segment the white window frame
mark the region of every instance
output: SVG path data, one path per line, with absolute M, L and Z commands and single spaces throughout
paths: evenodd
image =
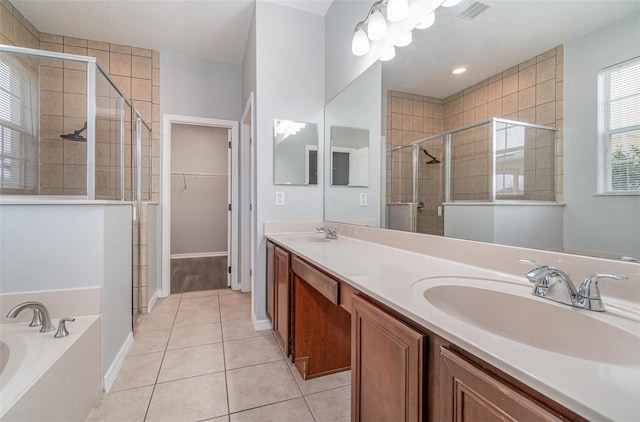
M 611 195 L 640 195 L 640 190 L 614 190 L 612 182 L 612 159 L 611 136 L 640 130 L 640 124 L 631 125 L 613 129 L 610 128 L 611 124 L 610 119 L 610 108 L 611 104 L 610 97 L 610 81 L 609 76 L 614 72 L 622 68 L 640 65 L 640 56 L 603 69 L 598 73 L 598 136 L 599 140 L 598 169 L 598 194 Z
M 9 107 L 4 109 L 0 119 L 0 166 L 3 173 L 0 177 L 0 185 L 5 195 L 13 191 L 23 193 L 37 193 L 39 172 L 38 163 L 38 118 L 33 116 L 39 116 L 37 96 L 38 86 L 37 77 L 29 72 L 27 64 L 7 55 L 3 55 L 2 64 L 6 69 L 6 78 L 2 78 L 3 107 Z M 17 171 L 14 175 L 9 171 L 10 176 L 5 182 L 4 178 L 5 166 L 17 160 Z M 4 131 L 13 131 L 20 139 L 15 142 L 10 141 Z M 4 146 L 10 148 L 5 157 Z M 18 149 L 14 152 L 11 148 Z

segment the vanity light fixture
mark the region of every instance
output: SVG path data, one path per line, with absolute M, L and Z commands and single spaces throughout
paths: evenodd
M 368 22 L 368 36 L 370 40 L 374 41 L 379 40 L 385 37 L 387 33 L 387 27 L 386 22 L 378 6 L 378 3 L 373 5 L 370 13 L 367 20 Z
M 426 29 L 432 26 L 435 22 L 435 12 L 432 12 L 427 15 L 420 21 L 416 27 L 416 29 Z
M 398 41 L 395 45 L 397 47 L 403 47 L 408 45 L 411 44 L 412 40 L 412 31 L 405 33 Z
M 459 75 L 463 74 L 468 70 L 466 66 L 461 66 L 454 68 L 451 73 L 454 75 Z
M 358 56 L 362 56 L 368 53 L 370 48 L 369 38 L 365 32 L 362 23 L 359 23 L 356 27 L 353 37 L 352 44 L 352 51 L 354 55 Z
M 380 57 L 380 60 L 383 61 L 387 61 L 392 60 L 395 56 L 395 47 L 392 46 L 387 52 Z
M 352 53 L 357 56 L 363 56 L 370 52 L 370 45 L 369 40 L 374 41 L 381 40 L 386 37 L 388 32 L 387 21 L 391 23 L 401 21 L 409 15 L 409 0 L 379 0 L 371 6 L 365 19 L 357 23 L 354 29 L 352 41 Z M 435 20 L 435 12 L 433 11 L 424 16 L 414 28 L 423 29 L 432 26 Z M 409 32 L 399 38 L 394 46 L 401 47 L 408 45 L 412 42 L 412 33 Z M 391 60 L 395 55 L 395 50 L 393 49 L 382 55 L 381 60 Z M 446 4 L 453 6 L 462 0 L 438 0 L 443 6 Z M 386 7 L 386 21 L 381 9 L 382 6 Z

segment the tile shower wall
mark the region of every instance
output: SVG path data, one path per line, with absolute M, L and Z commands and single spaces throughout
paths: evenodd
M 160 69 L 159 52 L 133 47 L 43 33 L 39 32 L 8 0 L 0 0 L 0 35 L 2 44 L 96 57 L 119 87 L 131 100 L 146 122 L 151 123 L 152 133 L 151 156 L 145 158 L 152 161 L 152 185 L 143 201 L 159 202 L 160 111 Z M 41 95 L 40 148 L 40 193 L 49 195 L 66 194 L 86 194 L 86 144 L 61 140 L 60 135 L 80 129 L 86 119 L 86 66 L 53 60 L 40 60 Z M 138 239 L 134 235 L 134 276 L 140 275 L 140 289 L 134 292 L 134 296 L 142 295 L 142 312 L 147 312 L 148 294 L 148 253 L 146 243 L 149 227 L 147 223 L 146 205 L 142 206 L 140 214 L 141 254 L 137 256 Z M 131 186 L 131 156 L 125 157 L 126 175 L 125 185 Z M 126 137 L 127 146 L 131 144 L 131 121 L 127 118 Z M 98 165 L 107 163 L 100 161 L 106 156 L 97 155 Z M 137 233 L 137 222 L 134 222 L 134 233 Z M 105 129 L 113 130 L 110 126 L 105 124 Z
M 557 129 L 555 173 L 556 201 L 563 202 L 563 69 L 564 59 L 563 46 L 559 46 L 510 68 L 492 77 L 444 99 L 443 104 L 444 132 L 496 117 L 553 127 Z M 467 172 L 453 172 L 453 178 L 468 178 L 472 176 L 471 182 L 463 180 L 456 185 L 460 186 L 460 192 L 452 192 L 453 199 L 481 199 L 488 198 L 488 163 L 484 162 L 489 153 L 488 131 L 484 128 L 459 134 L 459 145 L 454 142 L 452 155 L 456 155 L 456 146 L 464 163 L 460 168 Z M 554 179 L 553 163 L 549 163 L 548 174 L 544 174 L 545 170 L 533 180 L 528 181 L 525 174 L 525 183 L 536 187 L 526 199 L 553 200 L 552 196 Z M 531 154 L 541 156 L 544 151 L 550 147 L 549 138 L 539 140 L 531 150 L 525 152 L 525 159 Z
M 412 184 L 412 171 L 401 171 L 411 168 L 410 154 L 397 154 L 392 158 L 391 149 L 427 137 L 494 117 L 499 117 L 557 128 L 555 174 L 556 201 L 563 202 L 563 67 L 564 59 L 563 46 L 559 46 L 444 99 L 439 99 L 395 91 L 387 91 L 387 174 L 391 175 L 395 170 L 394 179 L 399 181 L 397 186 L 392 186 L 391 177 L 387 177 L 387 202 L 396 202 L 402 199 L 399 192 L 410 192 Z M 488 162 L 489 150 L 488 133 L 485 127 L 459 135 L 461 154 L 466 162 L 459 167 L 458 175 L 454 170 L 452 176 L 469 179 L 458 183 L 465 199 L 488 199 Z M 425 211 L 418 214 L 417 230 L 422 233 L 443 234 L 443 218 L 437 216 L 437 207 L 442 200 L 442 165 L 429 165 L 428 169 L 421 165 L 418 172 L 418 197 L 425 202 Z M 550 200 L 549 196 L 553 189 L 554 174 L 538 177 L 533 199 Z M 421 145 L 439 159 L 443 159 L 442 142 L 436 140 Z M 550 147 L 546 139 L 538 146 L 543 149 Z
M 396 91 L 388 91 L 387 96 L 387 175 L 395 171 L 394 178 L 397 182 L 396 186 L 391 186 L 391 178 L 387 178 L 387 202 L 407 201 L 407 193 L 412 192 L 412 153 L 395 154 L 392 158 L 391 149 L 398 146 L 406 145 L 423 138 L 432 136 L 443 132 L 444 123 L 443 116 L 443 100 L 435 98 Z M 416 228 L 419 233 L 443 234 L 444 228 L 444 222 L 442 217 L 438 217 L 437 207 L 442 204 L 441 193 L 441 177 L 439 173 L 443 165 L 420 165 L 418 175 L 418 198 L 423 201 L 425 206 L 424 211 L 418 213 L 418 218 Z M 436 141 L 431 141 L 422 145 L 426 149 L 433 155 L 442 160 L 442 142 Z

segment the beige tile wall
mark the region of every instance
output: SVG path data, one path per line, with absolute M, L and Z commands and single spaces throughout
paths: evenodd
M 557 201 L 563 201 L 562 175 L 563 171 L 563 46 L 558 46 L 451 96 L 443 100 L 444 131 L 448 131 L 494 117 L 502 118 L 553 127 L 557 129 L 556 158 L 555 166 Z M 452 168 L 453 199 L 483 199 L 488 197 L 488 178 L 484 179 L 486 164 L 484 160 L 487 155 L 482 145 L 487 142 L 488 132 L 484 129 L 461 134 L 458 145 L 453 144 L 452 159 L 456 156 L 466 162 L 457 166 L 464 171 L 464 175 Z M 525 159 L 529 164 L 538 157 L 538 172 L 529 171 L 525 176 L 525 186 L 532 187 L 524 199 L 553 200 L 554 164 L 549 162 L 549 140 L 545 138 L 526 143 Z M 472 153 L 469 144 L 476 143 Z M 474 169 L 473 162 L 479 165 L 480 169 Z M 465 177 L 457 183 L 455 178 Z
M 399 153 L 391 153 L 392 148 L 404 145 L 443 132 L 443 101 L 440 99 L 396 91 L 387 91 L 387 174 L 394 174 L 392 185 L 392 178 L 387 178 L 387 202 L 410 201 L 413 187 L 412 154 L 408 149 L 404 149 Z M 418 196 L 424 203 L 425 207 L 423 211 L 418 214 L 417 229 L 420 233 L 442 234 L 444 227 L 442 217 L 437 217 L 437 202 L 443 202 L 438 198 L 441 194 L 439 172 L 443 165 L 421 165 L 418 169 Z M 441 142 L 431 141 L 422 145 L 433 155 L 441 159 Z M 420 162 L 426 161 L 426 156 L 420 155 Z
M 550 50 L 444 99 L 440 99 L 393 91 L 387 92 L 387 174 L 394 177 L 387 177 L 387 202 L 406 201 L 404 193 L 412 190 L 411 154 L 391 154 L 391 149 L 433 135 L 479 122 L 494 117 L 499 117 L 557 128 L 556 157 L 554 164 L 551 144 L 548 138 L 533 132 L 527 134 L 525 158 L 528 167 L 533 167 L 533 161 L 539 170 L 525 172 L 525 186 L 535 186 L 523 199 L 553 200 L 553 184 L 555 184 L 557 202 L 563 200 L 563 45 Z M 452 141 L 452 199 L 464 199 L 487 200 L 489 195 L 489 133 L 486 126 L 457 134 Z M 418 195 L 425 203 L 425 211 L 418 215 L 418 232 L 441 234 L 443 227 L 443 218 L 437 216 L 437 207 L 443 199 L 443 165 L 419 166 Z M 421 145 L 432 154 L 443 161 L 442 143 L 438 139 Z M 421 161 L 426 161 L 427 156 L 420 155 Z

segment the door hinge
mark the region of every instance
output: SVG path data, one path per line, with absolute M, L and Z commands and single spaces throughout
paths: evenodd
M 228 148 L 231 149 L 232 148 L 231 141 L 229 141 L 228 144 Z
M 230 204 L 228 204 L 228 210 L 231 211 L 232 207 L 232 205 Z
M 250 208 L 249 206 L 250 211 L 252 211 L 252 204 L 250 204 Z
M 228 273 L 231 274 L 231 266 L 228 266 Z
M 249 272 L 250 278 L 252 275 L 252 271 L 250 268 Z

